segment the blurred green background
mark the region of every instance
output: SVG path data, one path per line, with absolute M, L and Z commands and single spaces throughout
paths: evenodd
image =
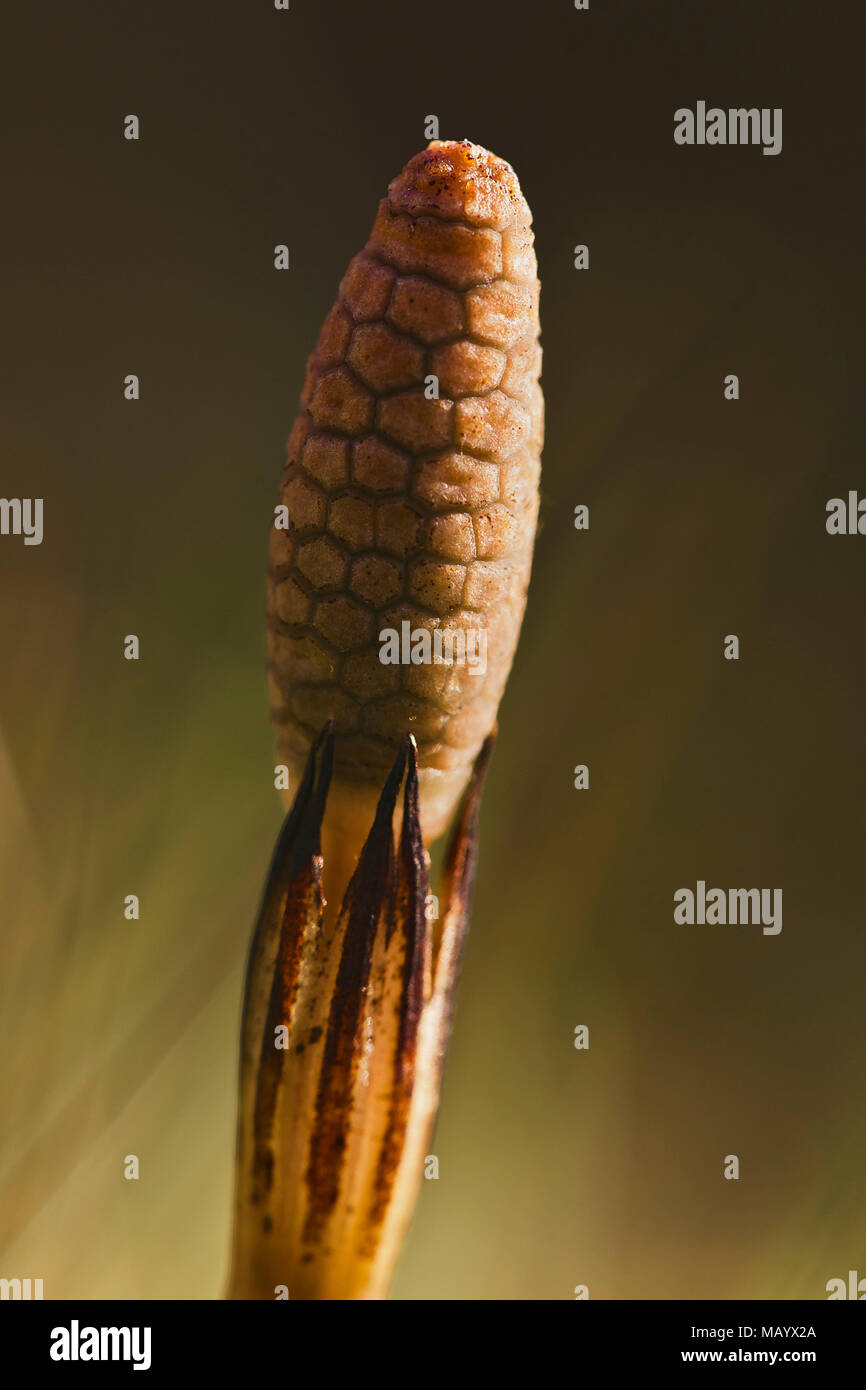
M 862 857 L 864 539 L 826 536 L 825 501 L 866 483 L 862 460 L 862 161 L 853 6 L 792 3 L 538 5 L 345 3 L 113 3 L 71 7 L 52 1 L 14 13 L 6 58 L 2 495 L 45 498 L 44 545 L 0 537 L 0 1015 L 3 1024 L 0 1275 L 43 1277 L 46 1297 L 219 1297 L 228 1236 L 240 990 L 246 944 L 280 816 L 264 690 L 263 597 L 267 532 L 306 358 L 348 260 L 363 244 L 385 185 L 424 142 L 424 116 L 438 114 L 443 137 L 478 140 L 513 163 L 536 218 L 548 415 L 541 525 L 530 601 L 484 807 L 481 871 L 436 1139 L 441 1178 L 427 1183 L 393 1293 L 402 1298 L 568 1299 L 584 1283 L 593 1298 L 824 1297 L 826 1280 L 866 1266 Z M 784 152 L 674 146 L 673 110 L 697 103 L 784 107 Z M 784 929 L 674 926 L 673 892 L 696 882 L 784 889 Z M 722 660 L 724 634 L 740 635 L 741 661 Z M 290 245 L 292 271 L 273 270 L 275 243 Z M 141 661 L 122 660 L 122 638 L 140 635 Z M 572 269 L 574 244 L 590 245 L 590 272 Z M 141 921 L 123 920 L 125 894 L 141 895 Z M 741 1156 L 740 1182 L 722 1179 L 725 1154 Z M 125 1154 L 140 1155 L 141 1181 L 123 1181 Z M 590 765 L 590 790 L 572 790 L 574 764 Z M 576 503 L 591 506 L 590 531 L 572 529 Z M 128 372 L 141 376 L 141 401 L 122 399 Z M 121 138 L 127 113 L 142 121 L 137 145 Z M 722 399 L 728 372 L 740 375 L 740 402 Z M 590 1026 L 588 1053 L 571 1044 L 579 1023 Z

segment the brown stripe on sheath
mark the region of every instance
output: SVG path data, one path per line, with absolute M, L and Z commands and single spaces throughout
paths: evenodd
M 261 958 L 256 948 L 277 925 L 279 936 L 266 1017 L 262 1035 L 253 1116 L 254 1147 L 251 1202 L 263 1201 L 274 1183 L 274 1122 L 279 1091 L 290 1050 L 275 1047 L 275 1030 L 281 1024 L 290 1028 L 297 991 L 306 931 L 311 921 L 320 927 L 323 915 L 322 866 L 320 839 L 321 824 L 333 767 L 333 726 L 329 723 L 321 732 L 310 754 L 301 787 L 277 841 L 253 945 L 247 990 L 252 989 L 253 959 Z M 318 779 L 313 793 L 315 763 L 318 752 L 322 751 Z
M 460 807 L 457 822 L 450 841 L 443 872 L 442 896 L 446 906 L 442 924 L 442 935 L 436 944 L 434 990 L 444 998 L 438 1062 L 441 1071 L 453 1016 L 457 981 L 470 918 L 478 858 L 478 827 L 481 802 L 490 761 L 497 735 L 495 726 L 484 742 L 474 765 L 470 781 Z
M 387 1212 L 404 1146 L 414 1082 L 419 1025 L 424 1004 L 430 992 L 432 936 L 426 913 L 429 883 L 418 809 L 418 759 L 414 738 L 408 740 L 408 765 L 404 793 L 403 817 L 394 897 L 396 924 L 405 935 L 402 977 L 393 1061 L 393 1084 L 387 1122 L 381 1145 L 373 1186 L 373 1192 L 360 1243 L 361 1253 L 371 1256 L 375 1253 L 380 1228 Z
M 346 921 L 344 940 L 328 1022 L 306 1178 L 309 1205 L 303 1235 L 304 1243 L 315 1243 L 337 1201 L 350 1128 L 361 1041 L 360 1026 L 366 1005 L 373 945 L 380 922 L 389 920 L 394 910 L 393 895 L 394 865 L 393 816 L 407 756 L 404 749 L 395 761 L 379 799 L 374 822 L 345 895 L 340 914 Z

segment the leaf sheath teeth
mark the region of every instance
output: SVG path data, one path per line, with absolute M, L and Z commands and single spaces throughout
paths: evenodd
M 414 740 L 407 738 L 381 793 L 373 824 L 335 920 L 329 927 L 325 909 L 320 835 L 333 765 L 333 733 L 326 727 L 311 751 L 302 784 L 278 839 L 250 952 L 243 1014 L 234 1236 L 228 1298 L 275 1298 L 285 1289 L 291 1298 L 377 1298 L 385 1295 L 414 1207 L 438 1103 L 440 1079 L 476 863 L 478 811 L 493 735 L 481 751 L 460 811 L 446 861 L 443 917 L 436 935 L 427 915 L 429 879 L 418 811 L 418 762 Z M 395 847 L 393 824 L 402 784 L 402 817 Z

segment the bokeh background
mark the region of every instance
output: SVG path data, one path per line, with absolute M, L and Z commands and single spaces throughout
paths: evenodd
M 864 539 L 826 536 L 825 501 L 865 484 L 862 435 L 862 151 L 854 3 L 616 4 L 404 4 L 293 0 L 288 14 L 261 3 L 46 3 L 6 19 L 2 495 L 45 497 L 44 545 L 0 537 L 0 1072 L 0 1275 L 42 1277 L 49 1297 L 218 1298 L 227 1250 L 240 992 L 246 943 L 280 816 L 264 690 L 263 596 L 267 533 L 306 358 L 348 260 L 362 245 L 387 182 L 424 142 L 424 116 L 438 114 L 443 137 L 476 139 L 513 162 L 536 217 L 548 414 L 541 529 L 528 611 L 484 808 L 481 872 L 437 1134 L 440 1180 L 426 1183 L 393 1294 L 408 1299 L 567 1299 L 584 1283 L 593 1298 L 824 1298 L 826 1280 L 866 1266 L 864 1059 Z M 697 103 L 784 107 L 784 152 L 674 146 L 673 110 Z M 672 892 L 701 878 L 720 886 L 782 887 L 785 927 L 774 939 L 751 927 L 675 927 Z M 741 661 L 722 660 L 724 634 L 740 635 Z M 140 635 L 141 661 L 122 660 L 122 637 Z M 291 272 L 273 270 L 275 243 L 290 245 Z M 123 377 L 140 375 L 142 400 L 124 402 Z M 574 244 L 590 245 L 590 272 L 573 270 Z M 123 919 L 125 894 L 141 895 L 141 921 Z M 740 1155 L 741 1181 L 722 1179 L 725 1154 Z M 590 765 L 590 790 L 572 790 L 574 764 Z M 126 113 L 142 121 L 137 145 L 121 138 Z M 140 1155 L 141 1180 L 123 1181 L 125 1154 Z M 573 530 L 573 507 L 590 505 L 590 531 Z M 740 402 L 722 399 L 728 372 L 740 375 Z M 579 1023 L 590 1026 L 590 1051 L 572 1047 Z

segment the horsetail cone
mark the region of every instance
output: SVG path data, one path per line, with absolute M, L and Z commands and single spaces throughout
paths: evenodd
M 436 141 L 409 161 L 382 201 L 367 246 L 351 261 L 311 357 L 281 483 L 280 500 L 288 509 L 290 529 L 273 528 L 268 583 L 269 689 L 280 759 L 288 765 L 294 788 L 324 719 L 333 718 L 337 744 L 328 813 L 332 828 L 365 836 L 384 778 L 409 731 L 418 747 L 421 826 L 427 844 L 446 827 L 495 716 L 513 658 L 524 608 L 536 520 L 543 425 L 538 312 L 539 288 L 529 209 L 510 165 L 471 142 Z M 412 639 L 424 629 L 440 631 L 444 663 L 382 660 L 384 632 Z M 475 662 L 447 660 L 464 643 Z
M 268 583 L 269 680 L 281 757 L 291 769 L 290 806 L 274 853 L 249 954 L 242 1019 L 238 1139 L 229 1298 L 383 1298 L 413 1212 L 437 1112 L 441 1075 L 474 882 L 479 809 L 500 697 L 511 665 L 524 607 L 537 512 L 543 405 L 539 385 L 538 290 L 529 211 L 510 166 L 470 142 L 435 142 L 409 162 L 383 199 L 367 246 L 351 263 L 311 358 L 280 490 L 290 525 L 273 528 Z M 433 912 L 426 848 L 458 809 Z M 398 637 L 399 661 L 382 660 L 387 633 Z

